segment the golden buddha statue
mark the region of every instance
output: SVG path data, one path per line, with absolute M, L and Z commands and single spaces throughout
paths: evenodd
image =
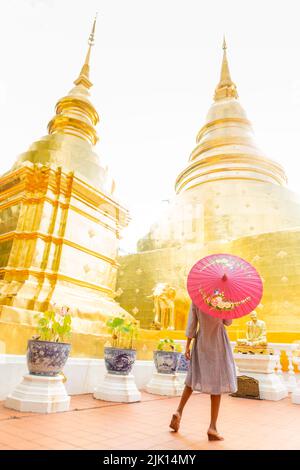
M 176 290 L 167 283 L 157 283 L 153 290 L 152 296 L 154 301 L 154 309 L 155 313 L 154 320 L 152 324 L 152 329 L 164 329 L 175 330 L 175 308 L 174 301 L 176 294 Z
M 250 353 L 266 353 L 270 355 L 271 351 L 268 347 L 267 340 L 266 323 L 262 320 L 258 320 L 256 311 L 253 311 L 250 315 L 251 320 L 247 322 L 246 327 L 246 338 L 238 339 L 236 349 L 235 347 L 235 352 Z

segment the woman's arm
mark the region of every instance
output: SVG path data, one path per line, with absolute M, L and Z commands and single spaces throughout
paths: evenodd
M 186 347 L 185 354 L 185 358 L 188 360 L 190 360 L 190 347 L 192 339 L 193 338 L 187 338 Z
M 190 359 L 190 347 L 192 339 L 196 336 L 198 323 L 198 319 L 195 305 L 192 303 L 190 307 L 187 325 L 185 334 L 187 338 L 185 355 L 186 359 Z

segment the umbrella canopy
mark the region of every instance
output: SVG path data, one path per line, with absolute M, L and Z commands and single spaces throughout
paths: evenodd
M 195 305 L 203 312 L 218 318 L 227 319 L 232 319 L 241 317 L 248 314 L 255 309 L 261 300 L 263 289 L 262 281 L 257 271 L 250 263 L 239 257 L 227 254 L 215 254 L 206 257 L 198 261 L 192 268 L 189 273 L 187 280 L 187 289 L 190 296 Z

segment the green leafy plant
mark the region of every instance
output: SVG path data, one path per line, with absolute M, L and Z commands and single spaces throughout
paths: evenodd
M 122 316 L 115 317 L 108 320 L 106 324 L 111 335 L 112 341 L 112 347 L 118 348 L 131 349 L 133 348 L 133 341 L 137 338 L 138 334 L 139 327 L 137 321 L 126 318 L 125 315 L 120 315 Z
M 49 310 L 35 316 L 38 320 L 37 329 L 38 335 L 33 338 L 43 341 L 60 342 L 64 342 L 70 337 L 71 333 L 71 328 L 72 318 L 68 307 L 63 306 L 63 307 L 57 310 Z
M 161 339 L 158 344 L 157 346 L 157 350 L 160 351 L 180 352 L 182 352 L 182 347 L 180 343 L 176 343 L 173 339 L 167 338 L 165 339 Z

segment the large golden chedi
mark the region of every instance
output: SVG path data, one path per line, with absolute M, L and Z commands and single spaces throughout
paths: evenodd
M 30 149 L 19 157 L 11 170 L 0 178 L 0 337 L 2 352 L 18 354 L 25 352 L 27 340 L 34 333 L 35 313 L 47 309 L 50 303 L 65 304 L 71 307 L 73 319 L 72 355 L 101 356 L 105 340 L 105 322 L 108 317 L 121 313 L 126 313 L 114 299 L 118 264 L 116 260 L 120 231 L 129 221 L 128 211 L 118 203 L 113 194 L 114 183 L 93 148 L 98 139 L 95 127 L 99 120 L 98 114 L 90 99 L 89 60 L 94 39 L 95 22 L 90 36 L 87 56 L 78 78 L 69 94 L 57 102 L 55 115 L 48 125 L 49 134 L 33 144 Z
M 196 146 L 190 156 L 188 164 L 177 178 L 175 185 L 176 195 L 162 219 L 153 225 L 147 235 L 138 242 L 138 252 L 121 258 L 121 268 L 118 278 L 118 287 L 124 291 L 119 299 L 122 306 L 128 310 L 135 308 L 140 311 L 137 315 L 144 327 L 148 326 L 153 316 L 151 300 L 148 296 L 155 284 L 159 282 L 168 282 L 176 289 L 175 308 L 175 325 L 177 329 L 184 329 L 190 300 L 186 290 L 186 277 L 192 265 L 199 259 L 209 254 L 220 252 L 231 253 L 247 259 L 259 270 L 264 282 L 264 296 L 258 310 L 260 318 L 268 323 L 269 341 L 288 342 L 300 337 L 300 201 L 298 196 L 286 188 L 287 179 L 282 167 L 265 156 L 255 143 L 251 125 L 238 99 L 237 88 L 231 78 L 228 65 L 226 45 L 224 40 L 221 75 L 206 122 L 197 135 Z M 245 328 L 247 317 L 234 321 L 230 331 L 232 339 L 240 337 Z

